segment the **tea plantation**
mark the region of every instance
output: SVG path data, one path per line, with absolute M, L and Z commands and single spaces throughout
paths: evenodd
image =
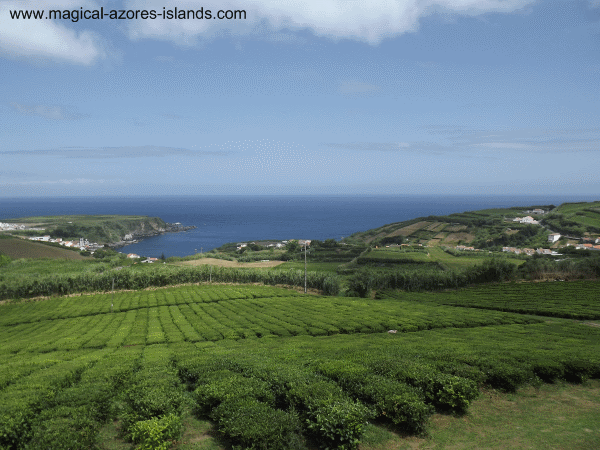
M 251 285 L 197 285 L 15 302 L 0 304 L 0 449 L 89 449 L 102 444 L 99 432 L 106 423 L 117 420 L 123 439 L 140 449 L 165 449 L 176 446 L 183 431 L 182 415 L 191 408 L 196 416 L 211 420 L 228 448 L 276 449 L 355 449 L 369 421 L 411 434 L 426 433 L 429 417 L 436 411 L 463 414 L 484 386 L 510 392 L 526 384 L 551 383 L 559 379 L 574 382 L 600 377 L 600 328 L 561 318 L 549 321 L 547 316 L 598 319 L 599 303 L 597 282 L 573 283 L 494 285 L 446 293 L 385 295 L 376 300 L 305 295 L 278 287 Z

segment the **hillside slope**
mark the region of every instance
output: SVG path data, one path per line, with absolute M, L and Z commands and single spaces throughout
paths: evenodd
M 16 238 L 4 238 L 0 239 L 0 253 L 5 255 L 12 259 L 33 258 L 69 259 L 76 260 L 81 260 L 90 259 L 83 256 L 77 251 L 70 250 L 65 248 L 61 248 L 53 246 L 15 237 Z
M 344 240 L 349 243 L 361 243 L 373 246 L 407 243 L 435 246 L 454 246 L 462 244 L 482 249 L 499 250 L 505 246 L 530 247 L 547 246 L 547 236 L 552 230 L 577 237 L 600 237 L 600 201 L 592 203 L 567 203 L 557 207 L 553 205 L 544 205 L 513 207 L 504 209 L 491 209 L 451 214 L 446 216 L 428 216 L 385 225 L 381 227 L 353 234 Z M 531 216 L 540 224 L 520 223 L 513 219 Z M 532 213 L 538 209 L 545 213 Z

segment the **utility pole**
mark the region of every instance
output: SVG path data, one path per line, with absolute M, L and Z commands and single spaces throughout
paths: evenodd
M 306 239 L 304 243 L 305 256 L 304 260 L 305 264 L 304 279 L 304 292 L 306 295 L 307 291 L 307 263 L 306 256 L 307 246 Z
M 113 312 L 114 298 L 114 276 L 112 279 L 112 290 L 111 307 L 111 313 Z

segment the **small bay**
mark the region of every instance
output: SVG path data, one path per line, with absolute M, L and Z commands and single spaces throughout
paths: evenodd
M 394 196 L 247 196 L 127 197 L 13 198 L 0 199 L 0 222 L 4 219 L 43 215 L 88 214 L 107 214 L 144 215 L 161 218 L 167 222 L 179 222 L 186 226 L 193 225 L 198 228 L 186 232 L 170 233 L 145 239 L 138 243 L 123 247 L 119 251 L 136 253 L 145 256 L 184 256 L 218 247 L 228 242 L 240 242 L 271 239 L 340 239 L 353 233 L 393 223 L 423 216 L 448 214 L 481 209 L 551 204 L 558 205 L 565 202 L 598 200 L 592 196 L 435 196 L 400 195 Z

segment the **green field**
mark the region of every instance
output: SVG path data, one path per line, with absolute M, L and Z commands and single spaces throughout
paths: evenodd
M 550 219 L 547 221 L 558 229 L 563 228 L 565 232 L 577 233 L 588 231 L 596 235 L 600 234 L 600 202 L 595 202 L 591 203 L 566 203 L 558 207 Z
M 446 252 L 441 247 L 425 247 L 422 252 L 408 251 L 392 248 L 374 249 L 370 252 L 359 258 L 358 262 L 364 264 L 378 264 L 394 265 L 412 263 L 439 263 L 443 268 L 450 269 L 462 269 L 472 267 L 490 259 L 491 255 L 486 252 L 474 252 L 464 251 L 462 255 L 458 256 L 454 256 Z M 513 258 L 505 258 L 509 261 L 517 265 L 523 264 L 524 260 Z M 499 257 L 496 253 L 493 257 Z
M 436 293 L 391 293 L 380 292 L 379 296 L 396 298 L 400 300 L 411 300 L 421 303 L 447 305 L 530 314 L 577 319 L 600 319 L 600 281 L 574 281 L 570 282 L 520 283 L 490 285 L 483 287 L 472 287 L 455 291 Z
M 80 255 L 78 251 L 70 250 L 66 248 L 61 248 L 40 243 L 24 239 L 7 237 L 0 239 L 0 252 L 6 255 L 12 259 L 35 258 L 67 259 L 74 260 L 81 260 L 90 259 Z
M 209 285 L 204 284 L 158 289 L 13 302 L 0 305 L 0 448 L 170 448 L 262 448 L 266 449 L 357 448 L 399 448 L 427 431 L 441 444 L 458 436 L 438 433 L 439 414 L 467 415 L 483 391 L 520 392 L 521 387 L 562 381 L 577 382 L 600 377 L 600 328 L 589 325 L 492 310 L 442 304 L 449 294 L 431 294 L 427 302 L 417 296 L 373 300 L 305 295 L 277 287 L 253 285 Z M 555 311 L 572 306 L 572 296 L 580 294 L 578 312 L 596 317 L 598 302 L 588 294 L 597 290 L 597 283 L 555 283 L 545 287 L 545 298 L 552 298 Z M 569 444 L 591 445 L 599 439 L 595 431 L 564 439 L 552 448 L 569 448 Z M 502 289 L 491 285 L 468 295 L 469 290 L 458 291 L 455 298 L 493 298 L 502 296 Z M 189 443 L 212 428 L 213 438 Z M 478 441 L 488 448 L 499 448 L 480 437 Z M 499 419 L 491 415 L 486 425 L 494 427 Z
M 334 262 L 307 262 L 306 266 L 308 271 L 330 272 L 335 273 L 337 268 L 344 263 Z M 304 270 L 305 265 L 303 261 L 294 261 L 292 262 L 287 262 L 270 270 L 291 269 Z

